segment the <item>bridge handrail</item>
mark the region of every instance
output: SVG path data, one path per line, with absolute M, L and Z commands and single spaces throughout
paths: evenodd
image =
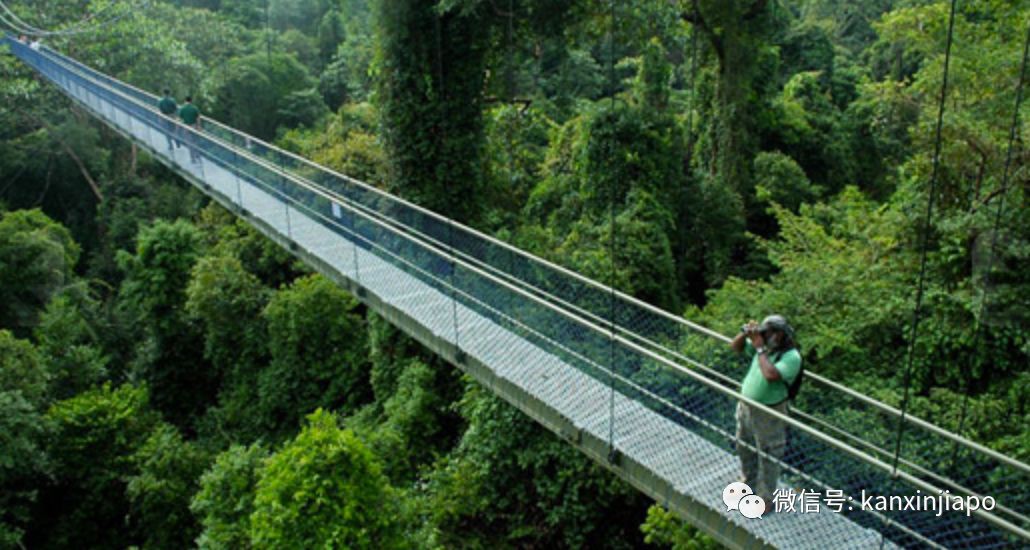
M 620 344 L 702 384 L 734 400 L 764 409 L 765 413 L 776 418 L 822 442 L 881 470 L 916 487 L 931 493 L 939 491 L 937 487 L 904 471 L 895 470 L 888 464 L 801 422 L 744 396 L 679 364 L 656 352 L 611 332 L 608 326 L 598 325 L 588 320 L 583 319 L 548 301 L 456 257 L 449 251 L 421 241 L 422 246 L 438 250 L 440 254 L 452 256 L 452 261 L 459 262 L 467 269 L 503 287 L 545 307 L 574 322 Z M 268 162 L 246 150 L 241 150 L 230 144 L 224 144 L 252 162 L 274 172 L 278 171 L 282 177 L 297 186 L 333 202 L 341 202 L 353 207 L 355 203 L 351 199 L 336 194 Z M 1020 527 L 983 510 L 977 510 L 972 513 L 995 525 L 1025 538 L 1030 538 L 1030 533 Z M 86 74 L 69 67 L 71 71 L 80 73 L 81 78 L 91 80 L 99 87 L 108 89 L 109 93 L 120 95 L 127 101 L 152 112 L 156 112 L 151 104 L 128 95 Z M 362 216 L 367 218 L 377 225 L 391 231 L 398 230 L 363 212 Z M 198 133 L 193 129 L 176 122 L 177 126 L 190 133 Z M 206 140 L 221 141 L 209 136 L 200 136 Z M 407 238 L 419 241 L 409 234 Z M 55 62 L 60 63 L 59 57 Z
M 553 270 L 603 292 L 612 293 L 612 288 L 522 249 L 367 183 L 315 163 L 301 156 L 260 139 L 250 136 L 215 119 L 205 116 L 204 124 L 212 124 L 225 131 L 334 177 L 339 178 L 388 200 L 393 201 L 443 223 L 452 224 L 454 228 L 521 256 L 532 262 Z M 896 408 L 852 389 L 807 368 L 805 374 L 808 381 L 824 385 L 904 422 L 938 435 L 1030 475 L 1030 465 L 978 443 L 926 420 Z M 622 292 L 614 288 L 614 295 L 620 300 L 676 323 L 693 331 L 726 343 L 732 342 L 732 338 Z M 157 96 L 130 84 L 110 77 L 74 59 L 63 55 L 45 46 L 43 48 L 58 56 L 58 61 L 66 60 L 118 87 L 126 88 L 140 99 L 148 99 L 152 102 L 156 101 Z M 530 284 L 520 281 L 551 298 L 573 307 L 577 307 Z M 659 343 L 638 335 L 653 345 L 675 353 Z M 157 106 L 144 103 L 147 108 L 155 111 Z

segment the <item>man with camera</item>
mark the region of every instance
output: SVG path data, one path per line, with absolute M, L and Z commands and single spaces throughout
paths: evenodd
M 788 400 L 797 390 L 796 381 L 800 383 L 801 356 L 796 346 L 793 329 L 782 315 L 770 315 L 759 324 L 752 320 L 745 324 L 729 346 L 737 353 L 747 352 L 751 357 L 750 367 L 741 384 L 741 394 L 783 414 L 788 414 Z M 737 448 L 741 461 L 743 480 L 766 502 L 767 512 L 771 509 L 772 497 L 776 487 L 780 468 L 778 460 L 782 459 L 786 444 L 786 422 L 759 408 L 739 401 L 736 412 L 737 428 Z

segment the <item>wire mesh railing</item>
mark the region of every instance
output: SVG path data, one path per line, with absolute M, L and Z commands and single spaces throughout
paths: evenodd
M 255 154 L 283 170 L 340 195 L 383 220 L 453 249 L 454 253 L 558 305 L 601 324 L 607 324 L 614 308 L 616 331 L 676 361 L 700 368 L 711 366 L 728 377 L 719 380 L 735 387 L 746 365 L 727 351 L 724 344 L 728 338 L 618 292 L 612 309 L 610 290 L 605 286 L 403 200 L 374 187 L 335 172 L 209 119 L 204 132 Z M 1005 495 L 997 514 L 1024 528 L 1030 528 L 1030 489 L 1012 492 L 1012 487 L 1030 487 L 1030 466 L 970 442 L 909 414 L 902 419 L 899 411 L 810 372 L 807 377 L 810 385 L 793 407 L 809 419 L 814 427 L 835 437 L 841 437 L 882 458 L 893 451 L 898 421 L 906 422 L 906 442 L 899 458 L 901 467 L 956 494 L 986 496 Z M 154 105 L 157 97 L 73 61 L 67 60 L 104 83 L 145 104 Z M 688 358 L 704 358 L 691 362 Z
M 743 400 L 735 391 L 745 366 L 726 349 L 725 337 L 618 293 L 614 308 L 609 288 L 350 178 L 335 173 L 213 121 L 205 121 L 203 132 L 195 132 L 155 112 L 155 97 L 55 53 L 38 52 L 9 40 L 16 54 L 102 117 L 159 151 L 166 147 L 176 163 L 203 181 L 224 175 L 237 186 L 220 192 L 240 208 L 265 209 L 257 213 L 292 239 L 302 220 L 312 220 L 354 243 L 344 274 L 360 282 L 359 258 L 372 254 L 450 296 L 464 308 L 490 320 L 557 357 L 570 366 L 701 437 L 723 453 L 710 459 L 722 460 L 735 449 L 734 407 Z M 938 544 L 946 546 L 1016 546 L 1025 536 L 1028 486 L 1025 466 L 925 427 L 907 435 L 899 473 L 894 475 L 888 465 L 897 416 L 881 404 L 816 379 L 822 390 L 806 389 L 797 404 L 789 448 L 783 460 L 787 484 L 852 496 L 924 492 L 932 495 L 950 486 L 952 494 L 991 495 L 999 506 L 990 512 L 936 515 L 910 511 L 842 510 L 852 522 L 880 532 L 897 544 Z M 629 410 L 612 410 L 600 431 L 612 430 L 615 444 L 630 440 L 627 431 L 641 427 L 617 420 Z M 243 187 L 260 188 L 280 204 L 248 203 Z M 456 314 L 451 339 L 459 345 L 461 332 L 475 328 L 461 324 Z M 672 442 L 653 440 L 651 453 L 659 453 Z M 174 143 L 187 144 L 189 159 Z M 610 316 L 614 310 L 614 338 Z

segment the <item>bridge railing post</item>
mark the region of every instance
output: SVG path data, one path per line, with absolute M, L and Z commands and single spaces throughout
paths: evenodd
M 347 208 L 350 214 L 351 246 L 353 258 L 354 276 L 353 280 L 360 288 L 361 284 L 360 267 L 357 246 L 359 235 L 356 222 L 356 213 L 353 209 Z
M 292 230 L 292 226 L 291 222 L 289 201 L 288 196 L 284 197 L 283 201 L 285 213 L 285 221 L 286 225 L 287 235 L 291 240 L 293 239 Z

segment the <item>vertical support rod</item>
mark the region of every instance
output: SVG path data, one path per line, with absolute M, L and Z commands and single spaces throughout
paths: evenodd
M 617 458 L 614 436 L 614 418 L 616 351 L 615 323 L 616 303 L 615 287 L 616 275 L 615 191 L 616 193 L 614 178 L 609 185 L 609 205 L 610 227 L 609 235 L 610 273 L 609 287 L 610 297 L 609 325 L 610 330 L 609 399 L 609 462 L 615 462 Z M 616 26 L 616 7 L 615 0 L 610 0 L 609 70 L 610 100 L 610 107 L 614 117 L 616 86 L 616 82 L 614 66 Z M 616 145 L 614 131 L 610 137 L 610 158 L 614 158 Z
M 346 208 L 350 214 L 350 222 L 352 238 L 352 247 L 354 271 L 354 281 L 360 288 L 361 284 L 359 257 L 357 247 L 358 239 L 360 238 L 356 223 L 356 215 L 353 207 Z
M 454 237 L 452 213 L 446 217 L 447 226 L 450 272 L 449 276 L 452 307 L 452 318 L 454 333 L 454 341 L 459 361 L 462 354 L 460 346 L 459 329 L 457 314 L 456 289 L 456 257 L 454 251 Z M 436 46 L 435 57 L 437 76 L 437 84 L 439 91 L 438 97 L 444 108 L 448 105 L 448 97 L 442 59 L 441 19 L 441 13 L 434 13 L 434 30 Z M 445 188 L 445 192 L 449 199 L 453 199 L 448 179 Z M 443 142 L 447 143 L 446 124 L 441 131 Z

